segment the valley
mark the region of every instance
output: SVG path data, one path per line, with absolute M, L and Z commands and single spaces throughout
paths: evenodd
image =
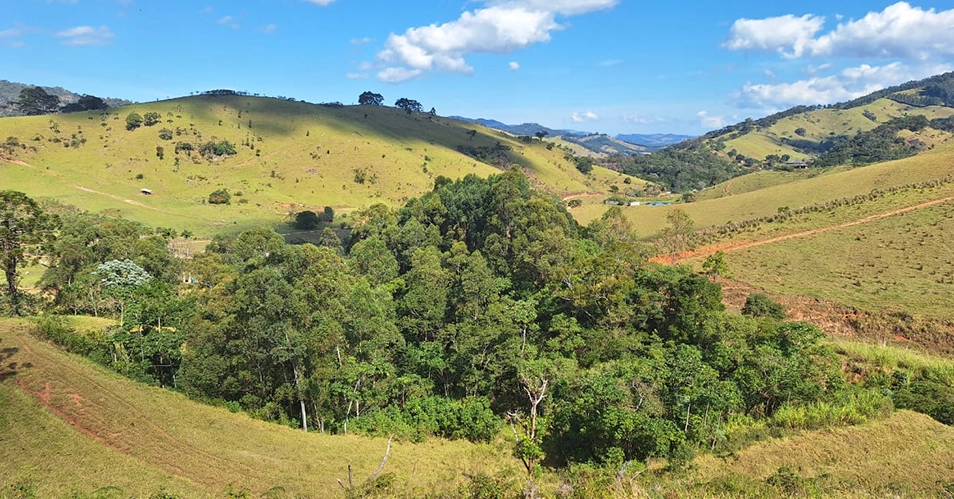
M 954 144 L 946 123 L 954 109 L 940 104 L 915 106 L 920 86 L 911 86 L 850 105 L 794 109 L 773 118 L 741 123 L 651 155 L 585 152 L 567 138 L 508 133 L 466 121 L 383 106 L 320 104 L 219 92 L 95 111 L 0 119 L 0 173 L 7 220 L 35 220 L 35 232 L 15 241 L 27 249 L 14 275 L 24 277 L 0 306 L 7 318 L 0 319 L 0 448 L 0 497 L 775 497 L 780 495 L 936 497 L 950 492 L 954 444 L 954 310 L 952 246 L 944 235 L 954 228 Z M 709 171 L 692 162 L 701 155 L 726 167 Z M 883 126 L 922 117 L 913 129 Z M 847 151 L 835 165 L 821 166 L 837 150 Z M 11 190 L 38 201 L 34 208 Z

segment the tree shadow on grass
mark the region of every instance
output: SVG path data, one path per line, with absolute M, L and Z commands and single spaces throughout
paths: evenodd
M 21 369 L 33 367 L 31 363 L 5 362 L 19 352 L 19 348 L 11 347 L 0 349 L 0 382 L 3 382 L 10 378 L 15 377 Z

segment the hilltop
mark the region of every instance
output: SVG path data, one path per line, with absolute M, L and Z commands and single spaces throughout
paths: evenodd
M 411 113 L 385 106 L 345 106 L 335 103 L 320 105 L 282 99 L 237 95 L 202 95 L 93 112 L 0 119 L 0 137 L 7 137 L 0 154 L 11 161 L 0 163 L 8 187 L 39 197 L 52 197 L 91 211 L 105 210 L 157 226 L 171 227 L 201 235 L 238 230 L 260 224 L 279 225 L 297 211 L 330 207 L 343 215 L 379 202 L 395 207 L 430 190 L 438 177 L 458 178 L 471 174 L 485 177 L 517 165 L 531 179 L 532 185 L 557 197 L 588 196 L 599 202 L 626 185 L 643 185 L 642 181 L 600 168 L 583 175 L 570 154 L 550 142 L 526 138 L 426 113 Z M 229 205 L 209 205 L 209 195 L 216 191 L 227 191 L 232 198 Z M 126 119 L 135 114 L 141 121 L 136 127 Z

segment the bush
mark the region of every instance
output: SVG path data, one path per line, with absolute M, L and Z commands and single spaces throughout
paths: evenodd
M 778 320 L 785 320 L 785 310 L 782 305 L 770 299 L 767 295 L 759 293 L 754 293 L 747 297 L 746 302 L 741 311 L 743 315 L 762 318 L 772 318 Z
M 231 195 L 229 193 L 226 189 L 219 189 L 210 194 L 208 199 L 208 203 L 217 205 L 230 204 Z
M 132 131 L 141 126 L 143 122 L 143 117 L 137 113 L 133 112 L 126 116 L 126 129 Z
M 161 121 L 161 115 L 156 112 L 147 112 L 143 117 L 143 124 L 146 126 L 153 126 L 157 124 Z
M 297 213 L 295 217 L 295 220 L 292 225 L 296 230 L 311 230 L 316 228 L 319 224 L 319 217 L 315 212 L 308 210 Z
M 236 150 L 232 144 L 226 140 L 218 142 L 210 141 L 200 146 L 199 153 L 203 156 L 208 157 L 217 156 L 215 157 L 224 156 L 228 156 L 237 154 Z
M 163 140 L 172 140 L 173 136 L 173 131 L 167 128 L 164 128 L 159 131 L 159 138 Z

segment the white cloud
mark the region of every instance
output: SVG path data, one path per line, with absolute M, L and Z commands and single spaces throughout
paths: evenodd
M 352 80 L 364 79 L 368 79 L 369 75 L 366 73 L 347 73 L 345 78 Z
M 101 45 L 106 43 L 114 37 L 114 34 L 108 26 L 102 26 L 98 28 L 94 28 L 89 26 L 80 26 L 71 28 L 56 33 L 56 36 L 64 39 L 63 44 L 71 46 Z
M 329 5 L 335 1 L 336 0 L 304 0 L 308 3 L 310 3 L 324 7 Z
M 623 59 L 612 59 L 610 60 L 605 60 L 598 62 L 597 66 L 604 67 L 611 67 L 619 65 L 623 63 Z
M 218 24 L 227 26 L 233 29 L 239 29 L 241 26 L 233 16 L 229 15 L 223 17 L 216 21 Z
M 354 38 L 350 40 L 350 44 L 355 45 L 363 45 L 368 44 L 374 41 L 372 38 L 368 37 L 365 37 L 361 38 Z
M 912 6 L 905 2 L 900 2 L 885 8 L 881 13 L 871 12 L 861 19 L 839 24 L 835 30 L 815 40 L 812 49 L 813 55 L 834 55 L 858 57 L 900 58 L 912 60 L 926 60 L 938 55 L 954 55 L 954 44 L 951 39 L 954 32 L 954 9 L 938 12 L 933 9 L 925 10 Z
M 510 71 L 514 72 L 519 70 L 521 66 L 520 66 L 519 62 L 513 61 L 508 64 Z
M 706 111 L 699 111 L 696 116 L 699 118 L 700 123 L 703 128 L 710 129 L 718 129 L 723 127 L 723 123 L 724 121 L 722 116 L 709 116 Z
M 790 15 L 755 20 L 743 18 L 735 21 L 730 29 L 730 35 L 724 46 L 731 50 L 766 50 L 777 51 L 788 57 L 800 57 L 812 41 L 815 34 L 822 29 L 824 22 L 824 17 L 809 15 L 798 17 Z
M 849 100 L 863 96 L 886 87 L 948 71 L 949 67 L 942 65 L 926 65 L 910 67 L 898 62 L 882 66 L 873 66 L 865 64 L 855 67 L 843 69 L 838 73 L 826 76 L 813 76 L 809 78 L 789 83 L 769 84 L 746 84 L 737 95 L 737 102 L 741 107 L 760 108 L 776 108 L 805 104 L 827 104 Z
M 377 74 L 377 78 L 381 81 L 387 83 L 399 83 L 417 78 L 422 74 L 422 70 L 418 69 L 409 69 L 401 67 L 390 67 L 382 70 Z
M 23 31 L 18 28 L 13 28 L 1 31 L 0 32 L 0 38 L 7 37 L 18 37 L 22 35 Z
M 942 11 L 913 7 L 906 2 L 899 2 L 887 7 L 882 12 L 870 12 L 861 19 L 842 22 L 833 30 L 816 37 L 824 25 L 824 17 L 809 15 L 799 17 L 789 15 L 758 20 L 740 19 L 733 24 L 725 47 L 731 50 L 766 50 L 777 51 L 790 59 L 806 56 L 837 56 L 842 57 L 896 59 L 924 61 L 954 55 L 954 43 L 951 43 L 954 30 L 954 9 Z
M 276 24 L 268 24 L 262 28 L 262 32 L 266 34 L 272 34 L 276 32 L 278 28 Z
M 591 111 L 587 111 L 582 113 L 574 112 L 571 117 L 572 121 L 576 123 L 580 123 L 588 121 L 594 121 L 599 119 L 598 115 Z
M 410 28 L 400 35 L 390 34 L 383 49 L 377 55 L 377 59 L 386 69 L 380 73 L 387 76 L 415 73 L 415 77 L 425 71 L 437 70 L 447 72 L 470 74 L 474 70 L 466 61 L 467 56 L 477 53 L 507 54 L 534 44 L 549 41 L 553 32 L 566 28 L 557 22 L 557 16 L 573 16 L 614 7 L 620 0 L 484 0 L 485 7 L 465 12 L 457 20 L 441 24 Z

